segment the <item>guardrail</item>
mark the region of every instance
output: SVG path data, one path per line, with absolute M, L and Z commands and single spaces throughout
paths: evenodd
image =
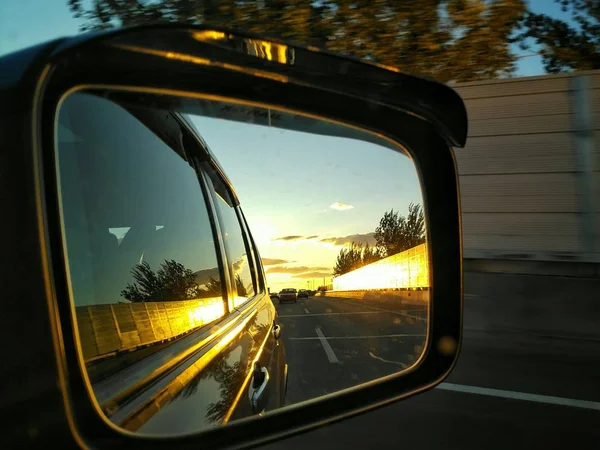
M 393 311 L 404 312 L 408 309 L 412 309 L 416 308 L 423 312 L 422 317 L 426 317 L 429 304 L 430 293 L 428 289 L 417 290 L 400 289 L 396 290 L 364 290 L 342 291 L 326 291 L 321 294 L 326 297 L 355 299 L 368 306 Z
M 128 351 L 141 347 L 175 338 L 194 330 L 223 316 L 225 312 L 223 299 L 219 296 L 203 299 L 167 302 L 124 303 L 112 304 L 100 304 L 76 307 L 76 317 L 79 330 L 79 337 L 85 363 L 114 355 L 119 352 Z

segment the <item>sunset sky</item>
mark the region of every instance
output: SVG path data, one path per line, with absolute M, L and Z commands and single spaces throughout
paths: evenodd
M 192 120 L 223 167 L 234 186 L 265 265 L 269 286 L 276 292 L 285 287 L 307 288 L 330 282 L 335 259 L 344 244 L 354 241 L 374 243 L 372 235 L 384 212 L 393 208 L 406 214 L 410 202 L 422 203 L 421 192 L 414 165 L 408 157 L 373 143 L 338 137 L 326 136 L 211 118 L 195 116 Z

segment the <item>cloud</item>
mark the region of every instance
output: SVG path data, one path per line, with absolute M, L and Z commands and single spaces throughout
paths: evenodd
M 312 278 L 328 278 L 328 279 L 332 277 L 332 271 L 330 270 L 326 272 L 324 271 L 313 271 L 300 274 L 294 276 L 293 278 L 311 279 Z
M 336 202 L 330 205 L 331 210 L 332 209 L 340 211 L 344 211 L 347 210 L 352 209 L 355 207 L 353 205 L 341 203 L 340 202 Z
M 291 235 L 289 236 L 285 236 L 278 238 L 273 239 L 273 241 L 281 241 L 290 242 L 297 241 L 314 240 L 319 238 L 320 237 L 316 235 L 308 236 L 295 235 Z
M 239 273 L 244 266 L 245 266 L 246 260 L 246 254 L 244 253 L 240 258 L 239 260 L 233 263 L 234 272 Z
M 302 240 L 306 238 L 303 236 L 293 235 L 289 235 L 291 236 L 286 236 L 279 238 L 272 239 L 275 241 L 291 241 Z
M 270 274 L 278 273 L 287 274 L 292 274 L 294 275 L 299 274 L 303 274 L 307 272 L 328 271 L 328 276 L 331 272 L 331 269 L 327 267 L 316 267 L 298 266 L 294 267 L 286 266 L 282 266 L 278 267 L 268 268 L 267 267 L 266 272 Z
M 263 267 L 264 266 L 269 266 L 283 264 L 293 262 L 288 260 L 273 258 L 262 258 Z
M 321 242 L 329 243 L 340 246 L 354 242 L 362 244 L 368 244 L 375 247 L 376 243 L 373 232 L 370 233 L 362 234 L 356 234 L 343 237 L 333 237 L 320 239 L 320 243 Z

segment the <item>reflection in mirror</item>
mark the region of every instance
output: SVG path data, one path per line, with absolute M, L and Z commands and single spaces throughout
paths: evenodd
M 58 109 L 56 156 L 65 259 L 82 363 L 94 395 L 107 419 L 126 430 L 149 435 L 187 434 L 332 393 L 405 370 L 418 362 L 423 351 L 428 329 L 429 271 L 424 214 L 418 175 L 407 152 L 384 138 L 359 129 L 280 110 L 203 99 L 89 89 L 69 94 Z

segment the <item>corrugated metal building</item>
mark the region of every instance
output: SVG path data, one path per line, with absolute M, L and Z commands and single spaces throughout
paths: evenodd
M 456 150 L 461 186 L 465 258 L 517 259 L 600 262 L 600 70 L 566 75 L 555 75 L 457 84 L 453 86 L 465 100 L 469 114 L 470 128 L 467 148 Z

